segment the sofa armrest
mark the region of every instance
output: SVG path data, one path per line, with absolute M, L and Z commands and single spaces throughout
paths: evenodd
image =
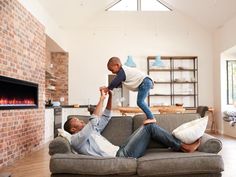
M 57 137 L 53 140 L 50 142 L 49 147 L 49 154 L 52 155 L 56 154 L 57 153 L 72 153 L 72 150 L 70 144 L 66 138 L 58 136 L 59 137 Z
M 203 137 L 202 135 L 200 146 L 199 145 L 198 151 L 202 152 L 213 153 L 217 154 L 222 148 L 222 142 L 217 138 L 208 134 L 204 133 Z

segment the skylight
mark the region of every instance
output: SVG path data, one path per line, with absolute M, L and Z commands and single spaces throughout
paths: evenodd
M 137 0 L 119 0 L 118 2 L 113 5 L 109 8 L 107 9 L 110 11 L 137 11 Z
M 157 0 L 141 0 L 141 11 L 170 11 L 170 9 L 159 1 Z
M 119 0 L 106 9 L 109 11 L 171 11 L 171 9 L 165 5 L 159 0 Z

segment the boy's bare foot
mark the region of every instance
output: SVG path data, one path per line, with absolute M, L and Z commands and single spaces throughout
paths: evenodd
M 156 119 L 154 118 L 150 119 L 143 120 L 145 121 L 143 123 L 144 125 L 152 123 L 156 123 Z
M 184 152 L 189 152 L 190 153 L 196 151 L 200 144 L 200 139 L 198 139 L 198 140 L 191 144 L 186 144 L 182 143 L 181 146 L 181 150 Z

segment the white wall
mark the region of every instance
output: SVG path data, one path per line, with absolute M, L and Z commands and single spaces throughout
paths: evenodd
M 78 31 L 73 30 L 67 31 L 67 35 L 70 59 L 69 62 L 69 100 L 70 104 L 78 103 L 81 104 L 87 104 L 89 98 L 91 103 L 95 104 L 98 97 L 98 90 L 99 86 L 107 84 L 107 76 L 108 72 L 106 66 L 107 60 L 113 56 L 118 56 L 125 62 L 127 55 L 132 55 L 134 60 L 140 69 L 146 72 L 146 57 L 150 55 L 165 55 L 190 56 L 195 55 L 199 57 L 199 101 L 201 105 L 213 106 L 213 92 L 212 73 L 213 69 L 212 60 L 212 36 L 207 32 L 202 29 L 200 25 L 196 24 L 191 20 L 177 13 L 168 13 L 164 12 L 158 13 L 131 13 L 107 12 L 98 16 L 90 21 Z M 136 98 L 132 98 L 131 102 L 135 103 Z M 132 93 L 131 97 L 134 97 Z
M 125 61 L 127 55 L 132 55 L 139 68 L 146 73 L 146 57 L 149 55 L 195 55 L 199 57 L 199 105 L 205 105 L 214 106 L 219 131 L 231 135 L 236 136 L 235 128 L 225 126 L 222 120 L 222 113 L 225 105 L 223 96 L 224 88 L 221 88 L 222 74 L 221 65 L 223 58 L 221 55 L 224 51 L 236 45 L 236 17 L 231 20 L 215 32 L 213 44 L 211 34 L 207 33 L 200 25 L 194 23 L 193 20 L 175 12 L 169 13 L 132 13 L 106 12 L 99 14 L 78 30 L 70 30 L 64 31 L 57 26 L 47 13 L 41 6 L 38 0 L 33 1 L 27 0 L 19 0 L 45 27 L 45 32 L 65 50 L 69 52 L 69 104 L 77 103 L 84 104 L 90 103 L 95 104 L 98 97 L 98 87 L 107 84 L 107 74 L 109 73 L 106 68 L 106 62 L 112 56 L 119 56 Z M 135 104 L 134 94 L 131 94 L 131 102 Z M 211 47 L 214 45 L 214 53 Z
M 230 127 L 227 123 L 222 120 L 222 113 L 226 107 L 225 101 L 222 99 L 225 99 L 225 87 L 221 87 L 222 81 L 224 78 L 224 70 L 222 70 L 221 65 L 225 58 L 223 54 L 223 52 L 224 52 L 229 49 L 236 45 L 236 32 L 235 34 L 236 28 L 236 17 L 235 17 L 229 21 L 223 26 L 215 32 L 214 37 L 214 72 L 213 70 L 214 76 L 214 83 L 213 81 L 214 87 L 214 98 L 215 98 L 214 102 L 214 106 L 216 110 L 216 114 L 215 114 L 219 131 L 220 132 L 224 134 L 236 137 L 236 128 L 234 127 Z
M 58 27 L 58 26 L 50 16 L 43 8 L 39 2 L 37 2 L 41 0 L 19 0 L 20 3 L 41 23 L 45 26 L 45 33 L 53 39 L 59 46 L 65 50 L 67 50 L 66 40 L 65 39 L 66 37 L 64 31 Z
M 73 104 L 77 103 L 82 104 L 96 104 L 98 96 L 98 88 L 102 85 L 107 85 L 107 74 L 109 73 L 106 68 L 106 64 L 108 59 L 113 56 L 118 56 L 125 62 L 127 55 L 132 55 L 136 63 L 140 69 L 146 72 L 146 57 L 150 55 L 195 55 L 199 57 L 199 105 L 213 105 L 213 91 L 212 73 L 213 69 L 212 64 L 212 36 L 192 20 L 176 12 L 162 12 L 158 13 L 146 12 L 141 13 L 131 12 L 126 13 L 114 12 L 105 12 L 101 14 L 97 14 L 96 18 L 92 18 L 79 30 L 70 30 L 64 31 L 57 26 L 47 13 L 37 1 L 21 0 L 20 1 L 45 27 L 46 33 L 54 40 L 65 50 L 69 52 L 69 103 Z M 131 94 L 131 106 L 136 102 L 135 94 Z

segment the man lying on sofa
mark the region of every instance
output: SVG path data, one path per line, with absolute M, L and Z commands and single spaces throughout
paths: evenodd
M 156 140 L 160 142 L 166 146 L 171 148 L 175 151 L 193 152 L 197 149 L 201 142 L 198 140 L 192 144 L 185 144 L 183 143 L 168 132 L 154 123 L 143 125 L 134 132 L 126 141 L 121 147 L 111 144 L 106 138 L 101 135 L 101 133 L 111 118 L 111 111 L 112 93 L 108 92 L 109 97 L 107 103 L 106 108 L 101 116 L 101 112 L 103 105 L 104 101 L 108 95 L 101 91 L 100 99 L 93 114 L 89 120 L 90 120 L 87 124 L 75 117 L 73 117 L 67 120 L 64 125 L 64 129 L 72 135 L 71 140 L 72 148 L 76 151 L 81 154 L 94 156 L 109 157 L 129 157 L 138 158 L 144 155 L 146 149 L 147 149 L 150 139 Z

